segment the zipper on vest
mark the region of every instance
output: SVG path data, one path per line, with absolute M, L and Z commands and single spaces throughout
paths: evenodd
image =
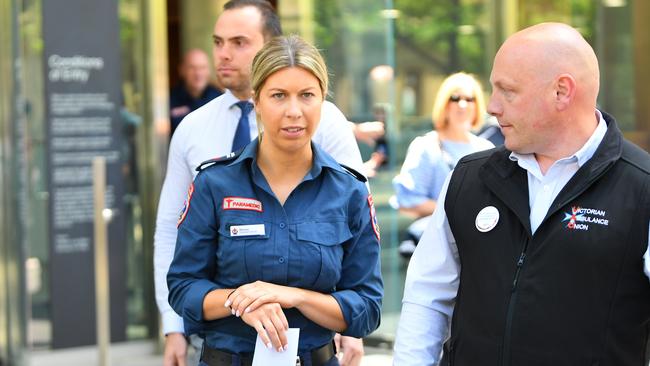
M 511 292 L 515 292 L 517 285 L 521 269 L 522 268 L 525 261 L 526 255 L 525 251 L 522 251 L 519 258 L 517 262 L 517 267 L 515 275 L 512 284 Z
M 529 243 L 528 240 L 524 244 L 524 246 L 516 263 L 516 269 L 511 288 L 511 295 L 508 303 L 504 336 L 502 351 L 502 360 L 501 364 L 505 366 L 509 365 L 510 355 L 510 346 L 511 338 L 513 313 L 517 296 L 517 287 L 520 274 L 526 258 L 526 251 Z

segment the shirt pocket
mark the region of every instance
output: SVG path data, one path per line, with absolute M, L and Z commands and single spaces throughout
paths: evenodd
M 217 273 L 217 281 L 227 286 L 239 286 L 243 284 L 252 282 L 261 278 L 260 264 L 263 260 L 270 236 L 270 226 L 268 223 L 250 222 L 235 219 L 226 222 L 219 227 L 219 244 L 216 251 Z M 234 226 L 259 225 L 264 224 L 264 233 L 262 234 L 239 236 L 232 236 L 231 227 Z
M 346 221 L 335 221 L 333 222 L 306 222 L 297 224 L 296 229 L 298 258 L 300 264 L 296 267 L 301 271 L 297 274 L 305 281 L 308 288 L 320 292 L 329 293 L 333 291 L 341 276 L 343 257 L 344 253 L 343 244 L 353 237 Z

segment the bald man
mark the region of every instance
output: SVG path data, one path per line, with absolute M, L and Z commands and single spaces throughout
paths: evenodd
M 179 68 L 179 72 L 181 79 L 181 83 L 170 91 L 170 114 L 171 128 L 170 137 L 174 133 L 179 124 L 186 115 L 222 94 L 221 91 L 209 84 L 210 80 L 210 61 L 208 55 L 203 51 L 199 49 L 192 49 L 185 53 L 182 63 Z
M 598 62 L 593 50 L 577 31 L 565 24 L 544 23 L 523 30 L 508 38 L 496 55 L 490 80 L 494 90 L 487 111 L 496 117 L 505 137 L 505 146 L 463 157 L 445 183 L 438 207 L 410 262 L 406 280 L 402 312 L 395 344 L 394 365 L 438 365 L 444 341 L 446 365 L 553 366 L 595 365 L 604 366 L 645 366 L 646 325 L 650 319 L 650 259 L 648 253 L 650 225 L 650 155 L 624 139 L 613 117 L 595 108 L 599 84 Z

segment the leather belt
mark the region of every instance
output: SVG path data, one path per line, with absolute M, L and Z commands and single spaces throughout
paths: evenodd
M 238 355 L 215 349 L 208 347 L 204 344 L 201 357 L 201 361 L 209 366 L 230 366 L 237 365 L 238 360 L 240 366 L 252 366 L 253 356 L 251 355 Z M 335 352 L 333 343 L 329 343 L 311 351 L 311 366 L 324 366 L 331 358 L 335 356 Z M 298 365 L 304 365 L 303 357 L 300 357 L 300 363 L 295 363 Z

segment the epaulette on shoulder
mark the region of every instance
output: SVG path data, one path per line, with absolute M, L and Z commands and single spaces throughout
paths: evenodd
M 367 179 L 365 176 L 354 169 L 343 164 L 339 164 L 345 171 L 353 176 L 358 180 L 364 183 L 368 182 L 367 181 Z
M 240 154 L 242 152 L 232 152 L 224 156 L 211 159 L 205 161 L 200 164 L 199 165 L 196 169 L 197 172 L 200 172 L 204 170 L 209 167 L 216 165 L 221 164 L 235 160 Z

